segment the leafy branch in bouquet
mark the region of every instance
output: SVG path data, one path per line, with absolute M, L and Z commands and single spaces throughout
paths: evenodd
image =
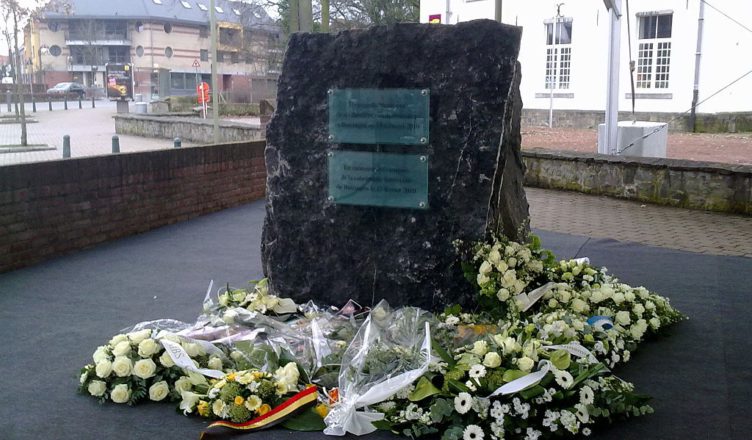
M 298 306 L 289 298 L 280 298 L 270 293 L 268 287 L 268 280 L 264 278 L 260 280 L 251 280 L 249 288 L 231 288 L 228 283 L 218 296 L 218 304 L 209 301 L 204 304 L 204 313 L 221 318 L 225 323 L 232 324 L 237 316 L 237 311 L 232 309 L 239 308 L 255 313 L 276 316 L 285 316 L 298 312 Z

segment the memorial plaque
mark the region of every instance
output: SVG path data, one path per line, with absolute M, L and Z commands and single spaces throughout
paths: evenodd
M 429 143 L 429 100 L 430 94 L 427 89 L 367 89 L 333 89 L 328 91 L 329 129 L 329 141 L 335 143 L 425 145 Z
M 428 160 L 426 155 L 412 154 L 399 154 L 347 151 L 329 151 L 328 156 L 328 199 L 338 204 L 421 209 L 428 209 Z

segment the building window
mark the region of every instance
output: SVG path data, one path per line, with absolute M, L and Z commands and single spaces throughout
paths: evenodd
M 165 33 L 169 33 L 168 34 L 172 32 L 172 25 L 169 23 L 165 23 L 164 25 L 164 29 Z
M 53 32 L 57 32 L 59 28 L 59 24 L 56 22 L 49 22 L 48 25 L 48 29 Z
M 239 56 L 237 52 L 232 52 L 231 55 L 231 63 L 236 64 L 239 62 Z
M 199 37 L 202 38 L 208 38 L 209 36 L 209 30 L 207 26 L 203 26 L 199 27 Z
M 164 53 L 167 58 L 171 58 L 173 55 L 173 49 L 169 46 L 165 48 Z
M 143 46 L 138 45 L 136 49 L 136 54 L 138 57 L 142 57 L 144 53 L 144 49 Z
M 546 54 L 545 89 L 569 89 L 571 77 L 572 33 L 572 18 L 557 18 L 555 22 L 545 23 L 546 31 Z
M 129 52 L 129 48 L 125 46 L 109 46 L 108 49 L 108 53 L 107 62 L 112 63 L 122 64 L 126 63 L 130 61 Z
M 209 57 L 208 50 L 204 49 L 201 49 L 200 52 L 200 61 L 208 61 L 209 59 Z
M 636 89 L 665 89 L 669 87 L 670 60 L 671 53 L 672 13 L 644 13 L 638 14 L 639 35 L 638 58 L 636 72 Z
M 190 3 L 184 0 L 181 0 L 181 3 L 183 7 L 187 9 L 191 9 L 192 7 Z
M 144 28 L 143 22 L 141 21 L 137 21 L 135 24 L 135 28 L 137 32 L 142 32 Z
M 49 53 L 53 56 L 57 57 L 57 56 L 61 55 L 62 51 L 62 50 L 59 45 L 54 45 L 49 48 Z
M 201 3 L 197 3 L 198 7 L 203 11 L 208 11 L 208 9 L 205 5 Z

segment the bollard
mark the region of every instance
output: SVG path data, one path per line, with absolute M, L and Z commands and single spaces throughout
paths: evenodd
M 112 153 L 120 153 L 119 138 L 117 135 L 113 135 L 112 138 Z
M 9 90 L 7 91 L 6 92 L 6 96 L 7 110 L 9 114 L 12 110 L 11 101 L 12 103 L 12 94 L 10 90 Z
M 67 110 L 68 110 L 68 106 L 67 93 L 65 93 L 64 96 L 64 109 Z
M 32 91 L 31 96 L 32 108 L 32 112 L 36 113 L 37 109 L 36 107 L 36 103 L 34 98 L 34 94 Z
M 63 138 L 63 158 L 69 158 L 71 157 L 70 144 L 70 136 L 68 135 L 64 135 Z
M 48 110 L 51 111 L 52 111 L 52 104 L 51 97 L 48 93 L 47 97 L 48 99 Z
M 174 148 L 180 148 L 182 144 L 181 139 L 182 138 L 176 137 L 174 140 Z
M 78 101 L 78 105 L 79 109 L 82 109 L 82 95 L 79 94 Z
M 92 101 L 91 99 L 92 104 L 92 108 L 95 108 L 95 98 L 93 94 L 92 95 Z

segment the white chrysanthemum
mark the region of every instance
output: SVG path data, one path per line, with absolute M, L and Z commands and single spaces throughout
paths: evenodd
M 581 431 L 584 436 L 590 436 L 591 434 L 592 433 L 590 428 L 586 427 L 581 430 L 583 431 Z
M 576 403 L 575 408 L 577 410 L 575 414 L 582 424 L 583 423 L 588 423 L 590 419 L 589 414 L 589 412 L 586 406 L 582 404 L 577 404 Z
M 486 373 L 486 369 L 483 365 L 477 364 L 471 367 L 469 371 L 469 376 L 474 379 L 479 379 L 485 377 Z
M 580 402 L 584 405 L 589 405 L 593 404 L 594 400 L 594 392 L 588 385 L 581 387 L 579 395 Z
M 456 325 L 459 323 L 459 319 L 457 316 L 451 315 L 447 317 L 445 321 L 445 324 L 452 326 Z
M 455 411 L 460 414 L 466 414 L 472 407 L 473 399 L 470 394 L 465 392 L 461 392 L 455 397 L 454 401 Z
M 497 401 L 495 401 L 492 406 L 490 412 L 490 416 L 494 419 L 498 420 L 503 418 L 504 417 L 504 413 L 501 408 L 501 404 Z
M 526 435 L 525 440 L 536 440 L 540 437 L 542 433 L 541 432 L 530 427 L 529 426 L 526 430 Z
M 469 380 L 465 382 L 466 387 L 471 391 L 475 392 L 477 389 L 476 385 L 473 380 Z
M 571 374 L 567 371 L 560 371 L 562 370 L 554 372 L 556 382 L 564 389 L 569 389 L 573 385 L 574 379 Z
M 481 427 L 477 425 L 468 425 L 465 429 L 463 433 L 463 440 L 483 440 L 485 434 Z

